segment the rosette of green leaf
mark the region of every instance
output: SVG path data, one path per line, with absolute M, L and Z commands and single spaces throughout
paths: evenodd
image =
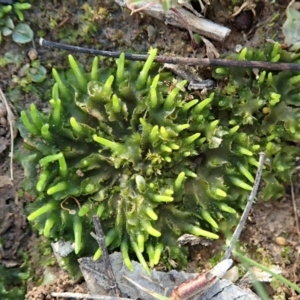
M 216 68 L 215 73 L 216 77 L 220 79 L 226 77 L 227 85 L 224 89 L 224 92 L 216 93 L 216 103 L 218 108 L 229 115 L 228 109 L 232 110 L 230 124 L 235 125 L 235 124 L 242 125 L 241 130 L 250 136 L 254 137 L 255 145 L 265 152 L 270 162 L 266 167 L 263 176 L 267 185 L 261 194 L 264 199 L 277 198 L 284 194 L 284 183 L 288 181 L 294 166 L 297 149 L 295 142 L 299 141 L 300 133 L 300 128 L 299 124 L 300 118 L 300 110 L 296 107 L 300 107 L 300 90 L 299 85 L 300 75 L 294 72 L 285 71 L 281 72 L 267 72 L 262 70 L 256 73 L 249 69 Z M 284 50 L 277 43 L 273 45 L 267 45 L 263 50 L 255 50 L 243 49 L 238 56 L 232 56 L 233 59 L 248 60 L 258 60 L 276 62 L 299 62 L 299 54 L 291 53 Z M 248 163 L 252 164 L 256 164 L 253 158 L 249 157 Z
M 245 74 L 245 84 L 241 85 L 238 77 L 224 69 L 231 80 L 224 89 L 216 91 L 203 100 L 187 98 L 184 81 L 174 84 L 172 74 L 159 72 L 159 66 L 153 62 L 157 50 L 150 50 L 148 59 L 145 63 L 125 61 L 123 53 L 116 62 L 116 68 L 99 69 L 97 56 L 94 60 L 90 73 L 85 73 L 72 56 L 69 56 L 71 71 L 59 74 L 54 68 L 53 75 L 56 82 L 53 88 L 50 114 L 39 112 L 33 104 L 28 111 L 22 112 L 19 127 L 24 140 L 24 148 L 19 156 L 25 170 L 25 188 L 37 196 L 36 201 L 28 206 L 29 220 L 39 232 L 49 237 L 75 241 L 75 251 L 79 255 L 96 253 L 95 258 L 102 254 L 90 234 L 93 229 L 91 217 L 96 214 L 100 217 L 106 237 L 106 244 L 111 249 L 120 248 L 126 264 L 131 269 L 129 255 L 133 251 L 148 272 L 148 268 L 144 256 L 147 252 L 151 266 L 157 264 L 165 248 L 167 255 L 183 264 L 187 261 L 186 250 L 177 246 L 177 238 L 185 232 L 209 238 L 218 238 L 219 224 L 227 221 L 233 225 L 238 211 L 243 208 L 252 186 L 258 162 L 258 151 L 269 151 L 270 166 L 266 166 L 266 198 L 281 196 L 282 183 L 287 182 L 295 152 L 286 147 L 298 135 L 298 123 L 287 116 L 273 116 L 280 105 L 284 105 L 294 118 L 298 116 L 298 109 L 289 106 L 273 84 L 279 74 L 261 74 L 256 78 L 253 73 Z M 282 156 L 278 151 L 279 146 L 288 153 Z M 281 188 L 272 189 L 274 182 Z M 292 84 L 294 79 L 286 82 Z
M 24 21 L 23 11 L 31 8 L 31 4 L 25 2 L 16 2 L 11 5 L 6 5 L 0 4 L 0 43 L 1 45 L 3 35 L 4 37 L 12 35 L 12 39 L 17 43 L 26 43 L 31 41 L 33 37 L 33 32 L 27 24 L 23 23 L 19 23 L 15 26 L 15 20 L 12 15 L 12 13 L 15 13 L 20 21 Z
M 68 72 L 68 81 L 54 70 L 53 74 L 56 81 L 51 101 L 52 111 L 48 116 L 37 111 L 33 104 L 28 112 L 22 112 L 20 130 L 26 140 L 24 153 L 28 154 L 22 161 L 30 177 L 25 184 L 30 187 L 34 186 L 38 197 L 34 204 L 29 207 L 30 214 L 28 218 L 40 232 L 47 236 L 69 238 L 72 232 L 77 254 L 83 250 L 82 236 L 89 237 L 87 232 L 91 230 L 91 216 L 96 213 L 101 217 L 107 236 L 107 244 L 112 248 L 122 246 L 124 259 L 131 248 L 140 260 L 150 236 L 158 244 L 164 241 L 161 231 L 155 226 L 161 208 L 168 203 L 174 219 L 184 198 L 184 186 L 186 179 L 197 177 L 192 158 L 198 154 L 197 149 L 205 140 L 200 141 L 201 131 L 208 131 L 211 139 L 217 130 L 218 122 L 212 122 L 206 130 L 204 117 L 209 111 L 207 107 L 213 99 L 213 95 L 202 103 L 197 99 L 193 107 L 188 107 L 180 88 L 186 82 L 181 83 L 172 90 L 162 84 L 153 61 L 156 51 L 151 50 L 149 59 L 144 65 L 137 63 L 125 63 L 123 54 L 118 60 L 115 75 L 98 71 L 96 57 L 90 75 L 85 75 L 70 55 L 72 73 Z M 205 216 L 183 226 L 172 235 L 176 237 L 187 231 L 196 234 L 217 238 L 217 234 L 209 232 L 209 227 L 202 229 L 199 220 L 216 224 L 206 211 Z M 40 165 L 40 171 L 36 174 L 32 165 Z M 156 252 L 155 262 L 159 260 L 159 252 Z M 185 122 L 191 116 L 190 124 Z M 222 198 L 227 195 L 223 191 Z M 177 118 L 179 122 L 173 122 Z
M 8 36 L 11 34 L 14 27 L 14 24 L 11 18 L 7 16 L 12 9 L 12 6 L 10 5 L 1 5 L 0 3 L 0 44 L 2 40 L 2 36 Z

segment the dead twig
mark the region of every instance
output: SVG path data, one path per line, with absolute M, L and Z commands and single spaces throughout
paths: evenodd
M 118 288 L 117 284 L 113 271 L 109 257 L 109 256 L 105 242 L 105 236 L 103 232 L 101 224 L 98 217 L 94 216 L 92 217 L 96 233 L 96 239 L 99 245 L 99 246 L 102 250 L 102 257 L 105 268 L 107 271 L 107 276 L 110 282 L 111 289 L 115 296 L 118 297 L 120 296 L 120 292 Z
M 299 225 L 298 216 L 296 200 L 295 198 L 294 187 L 292 180 L 292 177 L 293 173 L 290 177 L 291 193 L 292 200 L 293 206 L 294 215 L 295 219 L 295 225 L 297 234 L 300 236 L 300 232 Z
M 254 200 L 256 196 L 260 182 L 263 166 L 265 154 L 264 152 L 261 152 L 259 156 L 259 163 L 257 172 L 253 187 L 249 197 L 248 200 L 247 204 L 242 215 L 239 223 L 233 235 L 229 245 L 224 255 L 223 259 L 227 259 L 230 258 L 234 247 L 241 233 L 245 223 L 248 216 Z
M 0 98 L 4 104 L 7 112 L 7 119 L 9 123 L 10 131 L 10 179 L 13 180 L 13 162 L 14 144 L 14 128 L 13 128 L 15 124 L 14 116 L 6 98 L 1 88 L 0 89 Z
M 61 293 L 53 292 L 52 291 L 51 296 L 54 297 L 68 298 L 83 299 L 88 299 L 107 300 L 131 300 L 133 299 L 125 298 L 113 297 L 109 296 L 93 295 L 80 293 L 64 292 Z
M 155 56 L 154 62 L 176 64 L 190 65 L 209 66 L 229 67 L 240 68 L 254 68 L 267 70 L 280 71 L 288 70 L 291 71 L 300 71 L 300 64 L 294 63 L 276 63 L 272 62 L 252 61 L 239 61 L 224 59 L 195 58 L 184 57 Z M 59 43 L 50 41 L 40 38 L 40 45 L 50 48 L 54 48 L 66 50 L 70 51 L 95 55 L 99 55 L 108 57 L 113 58 L 118 58 L 122 52 L 116 51 L 112 51 L 100 50 L 76 46 Z M 125 53 L 125 58 L 128 60 L 143 61 L 147 60 L 148 56 L 147 54 L 133 54 Z
M 68 16 L 64 18 L 56 27 L 57 28 L 59 28 L 63 26 L 70 20 L 70 16 Z

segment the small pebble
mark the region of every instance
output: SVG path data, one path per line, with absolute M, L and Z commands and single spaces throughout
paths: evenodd
M 237 44 L 235 47 L 235 52 L 240 53 L 243 48 L 244 47 L 240 44 Z
M 4 117 L 8 114 L 7 113 L 6 109 L 3 103 L 0 103 L 0 117 Z
M 194 50 L 192 46 L 190 45 L 188 45 L 186 49 L 186 53 L 194 53 Z
M 233 13 L 235 13 L 241 8 L 238 6 L 234 6 L 233 11 Z
M 2 117 L 0 117 L 0 123 L 2 127 L 7 128 L 7 122 L 6 118 Z
M 228 270 L 222 278 L 223 279 L 224 279 L 228 280 L 232 282 L 236 282 L 239 278 L 239 272 L 237 266 L 233 266 L 230 270 Z
M 33 48 L 29 50 L 28 55 L 29 59 L 32 61 L 36 60 L 38 56 L 38 52 L 34 49 Z
M 151 25 L 149 25 L 150 26 L 147 26 L 148 40 L 151 44 L 152 43 L 155 41 L 157 34 L 157 29 Z
M 276 237 L 275 241 L 276 243 L 277 244 L 281 246 L 285 246 L 288 245 L 288 242 L 286 238 L 282 237 L 278 236 L 280 237 Z

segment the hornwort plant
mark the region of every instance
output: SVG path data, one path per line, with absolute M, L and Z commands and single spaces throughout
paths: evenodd
M 177 246 L 177 240 L 184 232 L 217 240 L 221 228 L 229 228 L 235 225 L 239 213 L 244 207 L 253 183 L 258 163 L 258 153 L 263 150 L 268 158 L 263 175 L 263 188 L 259 196 L 266 200 L 282 196 L 293 169 L 298 150 L 296 143 L 300 137 L 300 94 L 299 87 L 300 75 L 287 71 L 253 73 L 250 69 L 216 68 L 214 77 L 222 81 L 222 88 L 218 88 L 203 100 L 185 90 L 186 81 L 174 83 L 173 75 L 159 69 L 159 64 L 153 62 L 157 50 L 151 49 L 146 63 L 126 61 L 122 53 L 113 67 L 98 67 L 99 59 L 95 57 L 90 72 L 86 73 L 73 57 L 69 56 L 70 70 L 59 73 L 53 68 L 53 76 L 56 82 L 53 87 L 49 113 L 41 112 L 32 104 L 29 110 L 22 112 L 18 127 L 25 143 L 18 155 L 25 171 L 24 188 L 35 196 L 35 201 L 27 205 L 28 219 L 34 228 L 49 238 L 74 241 L 74 252 L 80 256 L 94 254 L 97 259 L 102 253 L 90 233 L 93 229 L 92 216 L 97 215 L 101 220 L 109 250 L 120 248 L 126 265 L 131 269 L 130 256 L 133 252 L 148 272 L 147 257 L 151 268 L 160 261 L 162 253 L 184 267 L 187 261 L 187 248 Z M 276 44 L 260 50 L 243 49 L 238 58 L 242 60 L 252 60 L 294 62 L 299 60 L 299 54 L 287 53 Z

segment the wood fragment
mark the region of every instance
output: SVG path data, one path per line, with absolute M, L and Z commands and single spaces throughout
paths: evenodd
M 127 297 L 132 299 L 155 300 L 153 299 L 170 300 L 168 297 L 172 291 L 174 289 L 181 284 L 194 278 L 199 275 L 194 273 L 194 274 L 172 270 L 168 272 L 163 272 L 153 269 L 151 278 L 145 276 L 143 267 L 137 261 L 132 261 L 134 269 L 131 273 L 124 264 L 121 253 L 115 252 L 109 256 L 118 285 L 123 297 Z M 232 259 L 222 261 L 209 271 L 212 277 L 217 276 L 221 280 L 217 280 L 215 284 L 204 290 L 199 298 L 197 294 L 193 299 L 237 299 L 260 300 L 250 291 L 244 290 L 226 280 L 221 279 L 233 263 Z M 84 259 L 86 265 L 88 259 L 90 267 L 101 272 L 104 267 L 98 268 L 96 265 L 100 262 L 95 262 L 90 258 L 81 258 L 80 264 L 82 264 Z M 93 289 L 88 292 L 94 295 L 105 295 L 101 290 L 92 292 Z M 99 283 L 101 281 L 101 285 L 107 281 L 104 282 L 100 280 L 99 273 L 95 279 L 95 283 Z
M 205 272 L 207 273 L 200 274 L 191 280 L 180 285 L 175 289 L 171 292 L 170 299 L 173 300 L 183 300 L 188 299 L 196 295 L 198 295 L 211 286 L 216 282 L 218 278 L 210 273 L 211 272 Z
M 167 11 L 164 10 L 162 5 L 158 3 L 145 7 L 145 3 L 141 3 L 136 5 L 136 9 L 140 10 L 142 7 L 142 13 L 150 16 L 166 23 L 175 27 L 184 28 L 202 35 L 217 41 L 224 41 L 231 31 L 230 29 L 224 26 L 215 23 L 202 17 L 196 15 L 183 7 L 176 6 L 176 9 L 172 9 L 172 8 Z M 126 7 L 126 0 L 116 0 L 114 1 L 122 7 Z M 186 22 L 181 22 L 183 18 Z
M 298 218 L 299 218 L 298 212 L 297 205 L 295 197 L 293 181 L 292 182 L 292 177 L 293 173 L 290 177 L 291 194 L 293 206 L 293 210 L 295 219 L 295 227 L 296 233 L 297 233 L 299 237 L 300 235 L 300 231 Z
M 219 52 L 217 50 L 213 44 L 214 43 L 212 43 L 207 39 L 203 37 L 201 38 L 204 43 L 206 47 L 206 54 L 209 59 L 211 59 L 215 57 L 215 58 L 219 58 L 220 56 Z
M 216 283 L 220 280 L 232 265 L 233 262 L 232 259 L 224 259 L 214 267 L 210 270 L 197 276 L 186 282 L 181 284 L 176 288 L 172 292 L 170 296 L 170 300 L 185 300 L 191 298 L 195 296 L 199 297 Z
M 109 256 L 105 242 L 105 236 L 103 232 L 101 224 L 98 217 L 94 216 L 92 217 L 95 228 L 96 234 L 96 239 L 99 245 L 99 246 L 102 250 L 102 255 L 101 259 L 103 259 L 103 262 L 107 271 L 107 276 L 110 282 L 111 289 L 113 293 L 116 297 L 120 297 L 120 292 L 118 288 L 117 284 L 113 271 L 110 261 Z

